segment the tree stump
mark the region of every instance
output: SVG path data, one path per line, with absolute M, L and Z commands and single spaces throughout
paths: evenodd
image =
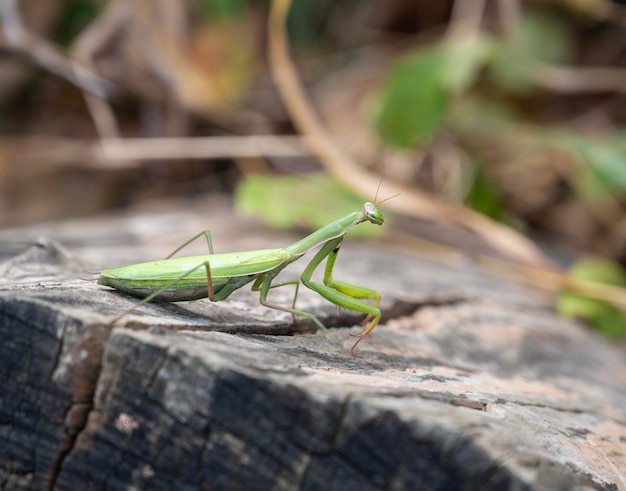
M 468 263 L 437 265 L 378 245 L 356 244 L 347 239 L 337 261 L 336 278 L 378 289 L 383 295 L 384 321 L 358 346 L 358 359 L 349 354 L 362 317 L 336 308 L 312 293 L 303 293 L 299 308 L 316 313 L 331 328 L 332 336 L 314 332 L 313 325 L 258 305 L 258 294 L 241 290 L 227 301 L 145 305 L 111 325 L 112 320 L 137 303 L 136 299 L 95 284 L 76 261 L 104 268 L 166 256 L 169 251 L 152 241 L 158 235 L 179 244 L 194 233 L 172 233 L 183 222 L 195 232 L 210 224 L 216 242 L 230 245 L 229 250 L 260 248 L 288 243 L 299 237 L 281 235 L 278 243 L 259 238 L 261 229 L 224 212 L 209 222 L 204 211 L 104 218 L 1 232 L 0 249 L 6 260 L 0 267 L 0 489 L 294 490 L 502 490 L 626 490 L 626 359 L 622 350 L 579 325 L 556 317 L 547 294 L 475 272 Z M 289 304 L 291 292 L 272 291 L 273 302 Z M 301 272 L 307 256 L 284 273 L 287 278 Z

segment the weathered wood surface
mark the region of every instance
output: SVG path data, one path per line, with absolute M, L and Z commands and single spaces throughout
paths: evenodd
M 338 260 L 336 277 L 378 288 L 384 295 L 385 322 L 358 346 L 362 358 L 350 357 L 349 348 L 360 327 L 332 329 L 334 340 L 313 331 L 303 321 L 295 331 L 289 316 L 259 307 L 256 294 L 240 291 L 230 301 L 212 305 L 207 301 L 142 307 L 112 328 L 108 322 L 136 301 L 88 281 L 76 257 L 89 269 L 162 257 L 199 228 L 211 227 L 218 251 L 277 245 L 260 239 L 260 228 L 220 211 L 216 213 L 161 214 L 74 222 L 0 233 L 0 248 L 8 259 L 0 267 L 0 489 L 118 490 L 283 489 L 331 490 L 428 489 L 450 490 L 521 489 L 535 490 L 626 489 L 626 358 L 623 352 L 580 326 L 555 317 L 547 295 L 474 272 L 469 264 L 437 265 L 376 246 L 347 243 Z M 328 325 L 348 327 L 360 319 L 307 294 L 298 305 L 319 314 Z M 44 239 L 27 248 L 40 235 L 63 242 L 71 253 Z M 289 293 L 276 291 L 275 300 L 288 302 Z M 280 244 L 296 238 L 281 236 Z M 146 239 L 162 237 L 158 244 Z

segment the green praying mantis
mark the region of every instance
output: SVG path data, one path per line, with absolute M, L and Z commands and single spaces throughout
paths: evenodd
M 226 299 L 236 290 L 252 282 L 252 291 L 260 291 L 260 303 L 266 307 L 288 312 L 293 315 L 311 319 L 321 330 L 328 331 L 315 315 L 295 308 L 300 282 L 339 307 L 367 314 L 364 328 L 351 349 L 352 356 L 356 345 L 373 330 L 381 319 L 380 303 L 381 297 L 377 291 L 333 279 L 333 270 L 338 253 L 345 235 L 351 228 L 365 222 L 382 226 L 384 218 L 376 203 L 365 202 L 360 211 L 351 213 L 328 224 L 300 240 L 286 247 L 239 252 L 214 253 L 209 230 L 201 232 L 179 247 L 165 259 L 103 270 L 97 283 L 143 299 L 135 308 L 149 301 L 159 301 L 172 302 L 196 300 L 207 297 L 214 302 Z M 311 250 L 322 246 L 305 268 L 299 279 L 274 283 L 276 276 L 288 265 L 294 262 Z M 292 307 L 279 306 L 267 301 L 269 289 L 286 285 L 296 285 Z M 206 255 L 172 258 L 176 253 L 203 235 L 206 239 L 211 254 Z M 322 283 L 311 280 L 313 273 L 324 259 L 327 259 Z

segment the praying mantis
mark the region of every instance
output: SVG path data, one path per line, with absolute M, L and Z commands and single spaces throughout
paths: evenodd
M 174 302 L 196 300 L 207 297 L 214 302 L 226 299 L 236 290 L 252 282 L 252 291 L 260 291 L 260 303 L 266 307 L 288 312 L 295 316 L 310 318 L 321 330 L 328 331 L 316 315 L 295 308 L 300 283 L 314 291 L 338 307 L 367 314 L 364 328 L 351 349 L 352 356 L 356 345 L 373 330 L 381 319 L 380 303 L 381 297 L 377 291 L 333 279 L 333 269 L 345 234 L 353 227 L 365 222 L 382 226 L 384 218 L 376 203 L 365 202 L 360 211 L 351 213 L 326 225 L 302 239 L 286 247 L 239 252 L 214 253 L 209 230 L 201 232 L 179 247 L 165 259 L 102 270 L 97 283 L 143 299 L 135 308 L 150 301 Z M 277 275 L 288 265 L 294 262 L 313 249 L 322 246 L 305 268 L 299 279 L 273 283 Z M 295 293 L 291 307 L 276 305 L 267 301 L 269 289 L 286 285 L 295 285 Z M 210 253 L 206 255 L 171 258 L 189 244 L 202 236 L 206 238 Z M 322 283 L 311 280 L 313 273 L 324 259 L 327 259 Z

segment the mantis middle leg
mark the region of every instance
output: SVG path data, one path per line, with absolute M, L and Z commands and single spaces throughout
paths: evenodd
M 266 307 L 291 313 L 295 321 L 295 315 L 311 319 L 319 328 L 328 333 L 328 330 L 315 315 L 309 312 L 303 311 L 295 308 L 296 301 L 300 283 L 300 280 L 292 280 L 274 284 L 272 284 L 273 276 L 269 274 L 258 277 L 252 287 L 252 291 L 260 291 L 260 303 Z M 270 303 L 266 300 L 270 289 L 291 284 L 296 285 L 296 290 L 291 308 Z
M 205 230 L 200 232 L 184 243 L 167 256 L 166 259 L 169 259 L 177 253 L 199 238 L 203 236 L 205 237 L 210 253 L 210 254 L 214 254 L 214 251 L 212 243 L 211 235 L 209 230 Z M 210 264 L 207 262 L 205 265 L 207 276 L 207 282 L 208 298 L 212 301 L 214 301 L 214 292 L 210 268 Z M 190 274 L 193 270 L 189 272 L 186 274 Z
M 212 284 L 210 263 L 207 261 L 193 268 L 190 269 L 179 276 L 179 277 L 172 280 L 145 297 L 131 308 L 119 316 L 115 317 L 111 322 L 113 326 L 117 321 L 131 312 L 151 301 L 155 300 L 160 295 L 175 285 L 198 269 L 203 267 L 206 268 L 208 297 L 211 301 L 214 301 L 214 292 Z M 233 289 L 224 295 L 228 296 L 237 287 L 234 287 Z
M 185 242 L 171 253 L 164 259 L 169 259 L 177 253 L 199 238 L 203 236 L 205 237 L 210 253 L 210 254 L 214 254 L 212 242 L 211 235 L 209 230 L 204 230 Z

